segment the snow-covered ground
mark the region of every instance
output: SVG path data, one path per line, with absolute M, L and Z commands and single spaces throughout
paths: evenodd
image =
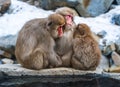
M 10 34 L 14 35 L 15 34 L 21 29 L 25 22 L 27 22 L 29 20 L 36 18 L 41 18 L 46 17 L 50 14 L 54 12 L 52 11 L 46 11 L 42 9 L 39 9 L 33 6 L 26 4 L 26 3 L 15 0 L 11 0 L 12 2 L 11 7 L 10 5 L 10 10 L 1 17 L 0 18 L 0 37 L 3 36 L 9 35 Z M 85 23 L 89 25 L 92 31 L 96 33 L 96 34 L 101 31 L 103 31 L 103 30 L 107 32 L 106 36 L 102 39 L 101 40 L 100 42 L 102 42 L 103 39 L 106 39 L 107 41 L 107 43 L 113 42 L 118 39 L 119 36 L 120 38 L 120 26 L 115 25 L 111 23 L 111 18 L 116 14 L 120 14 L 120 6 L 116 6 L 116 8 L 109 11 L 108 13 L 100 15 L 100 16 L 92 18 L 88 18 L 78 17 L 76 16 L 75 18 L 75 22 L 76 24 L 81 23 Z

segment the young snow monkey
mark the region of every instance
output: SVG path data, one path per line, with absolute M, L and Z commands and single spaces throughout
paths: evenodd
M 85 24 L 78 24 L 74 33 L 73 48 L 74 53 L 73 54 L 71 61 L 72 65 L 73 68 L 83 70 L 95 70 L 96 68 L 99 64 L 101 56 L 101 52 L 99 48 L 98 44 L 94 38 L 92 36 L 92 32 L 91 32 L 89 27 Z

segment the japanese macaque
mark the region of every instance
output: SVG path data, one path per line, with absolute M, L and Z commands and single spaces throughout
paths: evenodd
M 55 39 L 62 36 L 63 32 L 62 31 L 62 27 L 65 23 L 64 17 L 59 14 L 51 14 L 48 18 L 44 18 L 34 19 L 32 20 L 27 22 L 20 31 L 18 37 L 16 45 L 16 49 L 15 51 L 16 57 L 20 64 L 24 67 L 29 69 L 33 69 L 37 70 L 45 68 L 53 67 L 57 67 L 61 66 L 62 62 L 60 58 L 56 53 L 54 50 L 55 43 L 54 39 Z
M 72 47 L 73 33 L 76 26 L 73 20 L 74 18 L 74 11 L 71 9 L 67 7 L 63 7 L 58 9 L 55 11 L 55 12 L 61 15 L 65 18 L 66 22 L 65 27 L 64 25 L 63 32 L 64 32 L 63 36 L 57 39 L 56 40 L 56 45 L 55 50 L 57 54 L 61 57 L 62 61 L 62 66 L 67 67 L 69 67 L 71 65 L 70 62 L 70 61 L 72 57 Z
M 101 56 L 101 52 L 99 48 L 98 44 L 94 38 L 92 36 L 92 32 L 91 32 L 89 27 L 85 24 L 78 24 L 74 33 L 73 38 L 74 38 L 73 43 L 73 52 L 74 50 L 73 55 L 71 60 L 72 66 L 73 68 L 83 70 L 95 70 L 96 68 L 99 64 Z

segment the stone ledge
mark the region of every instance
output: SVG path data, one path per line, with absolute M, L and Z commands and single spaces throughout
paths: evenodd
M 79 75 L 94 74 L 101 74 L 102 72 L 102 70 L 90 71 L 85 71 L 77 70 L 70 68 L 62 68 L 64 67 L 58 68 L 48 69 L 36 70 L 32 70 L 21 67 L 19 64 L 4 64 L 0 65 L 0 72 L 1 72 L 8 76 L 54 76 L 69 75 Z
M 66 76 L 70 77 L 69 76 L 73 77 L 71 76 L 75 77 L 73 76 L 77 77 L 78 76 L 89 77 L 89 76 L 93 78 L 97 76 L 99 77 L 99 76 L 112 78 L 115 79 L 120 80 L 120 74 L 118 73 L 109 73 L 102 71 L 103 70 L 99 68 L 94 71 L 87 71 L 77 70 L 70 68 L 62 68 L 64 67 L 58 68 L 48 69 L 36 70 L 32 70 L 21 67 L 21 65 L 19 64 L 4 64 L 0 65 L 0 77 L 5 77 L 3 76 L 12 77 L 22 77 L 20 76 L 24 77 L 28 76 L 26 77 L 58 77 L 56 76 L 61 77 L 68 77 Z

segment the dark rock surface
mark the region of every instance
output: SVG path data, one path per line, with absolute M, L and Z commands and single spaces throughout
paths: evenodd
M 116 15 L 114 15 L 111 20 L 112 23 L 120 26 L 120 14 Z
M 9 8 L 9 7 L 11 4 L 11 0 L 0 0 L 0 13 L 2 14 L 6 12 Z

